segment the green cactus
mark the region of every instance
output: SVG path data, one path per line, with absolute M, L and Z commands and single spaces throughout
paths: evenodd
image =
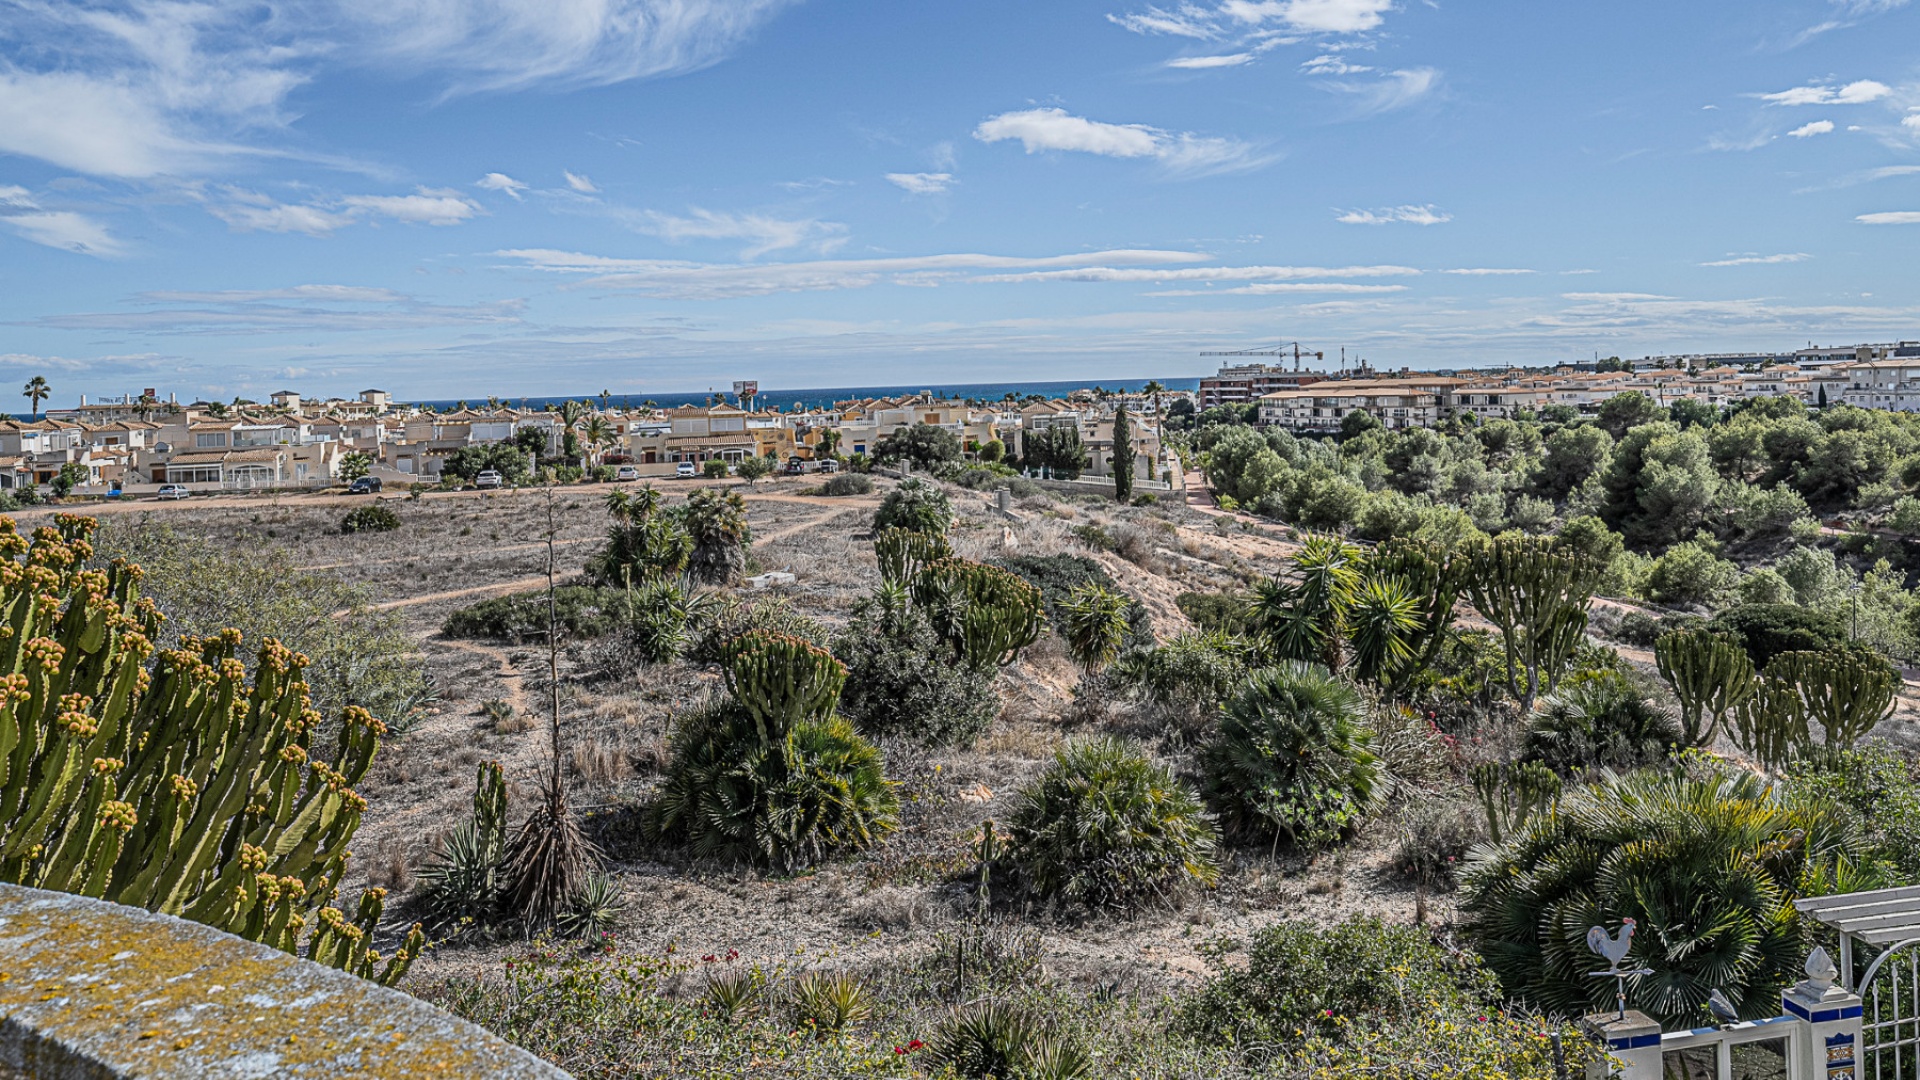
M 1587 608 L 1597 575 L 1590 559 L 1554 550 L 1549 539 L 1504 536 L 1479 544 L 1472 552 L 1463 588 L 1475 608 L 1499 629 L 1503 642 L 1508 690 L 1528 714 L 1541 692 L 1553 693 L 1570 657 L 1583 638 L 1588 616 Z
M 874 534 L 874 543 L 883 582 L 892 585 L 904 585 L 913 581 L 927 564 L 952 556 L 951 547 L 945 534 L 896 527 L 880 529 Z
M 1010 571 L 950 556 L 928 564 L 915 579 L 912 587 L 913 601 L 927 611 L 938 633 L 954 651 L 957 659 L 981 671 L 1012 663 L 1019 651 L 1036 641 L 1045 625 L 1045 608 L 1041 591 Z
M 1488 763 L 1473 767 L 1472 779 L 1486 817 L 1489 835 L 1493 843 L 1500 844 L 1521 831 L 1532 817 L 1548 808 L 1561 795 L 1562 783 L 1558 775 L 1541 762 L 1509 763 Z
M 368 892 L 351 922 L 331 906 L 365 802 L 352 788 L 368 769 L 384 728 L 365 709 L 348 709 L 331 764 L 311 758 L 311 736 L 321 717 L 308 707 L 303 658 L 271 640 L 262 645 L 251 686 L 234 631 L 165 651 L 148 667 L 162 616 L 138 594 L 139 569 L 123 563 L 91 570 L 93 520 L 63 514 L 28 541 L 0 517 L 0 842 L 0 881 L 92 896 L 190 919 L 292 952 L 315 919 L 308 953 L 323 962 L 393 984 L 425 941 L 418 927 L 376 977 L 368 941 L 381 913 L 382 894 Z
M 828 717 L 838 702 L 848 671 L 830 652 L 800 638 L 754 629 L 727 643 L 722 665 L 727 689 L 756 723 L 762 744 L 782 739 L 802 721 Z
M 1369 576 L 1398 581 L 1416 602 L 1414 626 L 1403 636 L 1407 658 L 1382 670 L 1381 676 L 1391 687 L 1403 687 L 1408 679 L 1431 665 L 1455 619 L 1454 607 L 1464 585 L 1471 559 L 1453 557 L 1434 541 L 1395 536 L 1379 544 L 1368 556 L 1365 567 Z
M 1743 650 L 1725 639 L 1703 631 L 1676 631 L 1659 637 L 1654 647 L 1659 673 L 1679 701 L 1682 736 L 1687 746 L 1711 746 L 1717 727 L 1754 693 L 1755 673 L 1752 663 Z
M 1734 711 L 1731 731 L 1735 742 L 1767 769 L 1775 770 L 1812 750 L 1814 725 L 1820 728 L 1826 748 L 1847 748 L 1892 713 L 1899 683 L 1896 674 L 1883 664 L 1849 650 L 1783 652 L 1772 658 L 1756 681 L 1753 694 Z

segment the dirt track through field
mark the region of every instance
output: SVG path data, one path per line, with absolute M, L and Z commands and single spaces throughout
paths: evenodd
M 548 580 L 547 575 L 543 575 L 487 585 L 412 596 L 370 605 L 371 610 L 384 611 L 430 603 L 437 601 L 503 593 L 526 591 L 545 586 Z
M 499 667 L 493 676 L 504 685 L 505 699 L 516 715 L 524 715 L 527 710 L 527 701 L 524 687 L 524 676 L 515 668 L 507 651 L 497 647 L 436 635 L 428 635 L 423 638 L 424 644 L 476 655 L 496 661 Z

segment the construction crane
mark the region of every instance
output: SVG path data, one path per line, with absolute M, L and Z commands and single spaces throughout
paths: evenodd
M 1289 342 L 1255 349 L 1231 351 L 1204 351 L 1199 354 L 1203 357 L 1286 357 L 1290 348 L 1295 364 L 1295 372 L 1301 371 L 1302 356 L 1312 355 L 1318 362 L 1324 362 L 1324 352 L 1303 350 L 1299 342 Z

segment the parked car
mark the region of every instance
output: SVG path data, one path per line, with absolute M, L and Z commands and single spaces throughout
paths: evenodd
M 483 470 L 476 475 L 474 485 L 477 489 L 492 489 L 502 487 L 504 482 L 501 474 L 495 470 Z
M 682 461 L 676 465 L 676 477 L 681 478 L 693 478 L 697 476 L 697 470 L 695 464 L 689 461 Z
M 382 492 L 382 482 L 379 478 L 370 476 L 362 476 L 352 481 L 347 490 L 348 494 L 370 494 Z
M 189 498 L 191 493 L 185 485 L 165 484 L 160 487 L 156 493 L 156 499 L 163 500 L 177 500 Z
M 839 472 L 839 461 L 830 458 L 819 461 L 818 472 L 832 474 Z
M 796 457 L 788 460 L 785 467 L 786 474 L 792 476 L 797 476 L 805 474 L 807 470 L 807 463 L 802 459 Z
M 615 480 L 621 482 L 640 480 L 640 473 L 636 466 L 630 465 L 621 465 L 616 468 Z

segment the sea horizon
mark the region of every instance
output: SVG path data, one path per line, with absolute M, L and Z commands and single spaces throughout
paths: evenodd
M 861 387 L 828 387 L 805 389 L 762 389 L 757 396 L 759 406 L 790 411 L 820 408 L 844 401 L 909 395 L 929 391 L 939 398 L 969 400 L 1002 400 L 1008 392 L 1024 398 L 1030 393 L 1059 398 L 1075 390 L 1099 388 L 1123 392 L 1137 392 L 1154 379 L 1117 379 L 1093 382 L 1076 380 L 970 383 L 941 382 Z M 733 401 L 730 391 L 680 393 L 616 393 L 609 395 L 609 403 L 625 408 L 650 402 L 659 407 L 706 404 L 714 394 Z M 599 401 L 601 394 L 500 397 L 501 405 L 512 403 L 513 407 L 538 409 L 572 400 Z M 455 408 L 462 400 L 470 406 L 485 405 L 487 398 L 412 399 L 408 404 L 444 410 Z M 1197 391 L 1201 377 L 1157 379 L 1166 390 Z

